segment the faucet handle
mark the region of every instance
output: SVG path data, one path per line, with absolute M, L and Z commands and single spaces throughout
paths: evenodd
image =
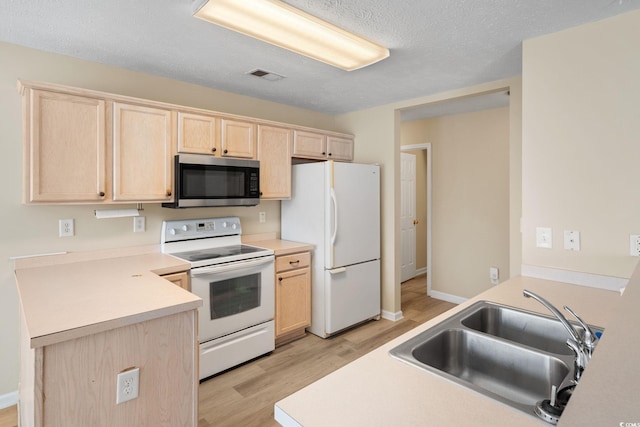
M 592 352 L 598 340 L 598 339 L 592 329 L 568 306 L 562 307 L 571 314 L 578 322 L 584 330 L 583 335 L 583 343 L 591 353 Z

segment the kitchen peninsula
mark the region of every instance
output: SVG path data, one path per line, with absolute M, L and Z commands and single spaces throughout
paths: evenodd
M 275 404 L 275 419 L 284 426 L 422 426 L 459 426 L 463 425 L 484 426 L 540 426 L 549 425 L 534 416 L 523 413 L 438 376 L 418 369 L 389 356 L 389 350 L 478 301 L 487 300 L 547 315 L 544 307 L 537 302 L 522 296 L 523 289 L 528 289 L 543 296 L 556 306 L 568 305 L 590 324 L 605 327 L 605 332 L 558 426 L 613 426 L 640 421 L 638 398 L 640 394 L 640 372 L 637 368 L 637 355 L 640 348 L 638 329 L 640 322 L 640 267 L 637 267 L 622 297 L 616 292 L 527 277 L 518 277 L 508 280 L 384 345 L 346 366 Z
M 15 273 L 20 302 L 21 325 L 20 330 L 21 352 L 19 413 L 22 426 L 62 425 L 67 426 L 110 425 L 170 425 L 197 426 L 198 349 L 197 342 L 196 309 L 203 304 L 201 299 L 160 276 L 184 272 L 189 269 L 189 265 L 173 257 L 160 253 L 156 246 L 49 256 L 16 260 Z M 139 368 L 139 394 L 136 399 L 116 404 L 116 376 L 132 368 Z

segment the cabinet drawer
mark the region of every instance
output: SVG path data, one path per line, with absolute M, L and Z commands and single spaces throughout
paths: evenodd
M 275 266 L 276 272 L 281 272 L 298 268 L 306 267 L 310 265 L 310 252 L 303 252 L 290 255 L 280 256 L 276 257 Z

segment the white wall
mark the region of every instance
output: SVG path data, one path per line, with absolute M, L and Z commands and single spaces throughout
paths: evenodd
M 402 144 L 415 144 L 418 139 L 432 144 L 432 263 L 430 271 L 433 291 L 446 293 L 458 297 L 469 298 L 491 287 L 488 268 L 494 266 L 499 269 L 503 281 L 509 276 L 509 107 L 467 113 L 445 116 L 402 124 Z
M 638 194 L 638 160 L 640 156 L 640 10 L 527 41 L 523 44 L 523 162 L 522 169 L 523 205 L 523 264 L 628 278 L 639 259 L 629 256 L 629 234 L 640 234 L 640 198 Z M 553 249 L 535 248 L 535 227 L 551 227 L 553 231 Z M 580 230 L 581 252 L 563 250 L 563 230 Z
M 22 204 L 22 170 L 21 99 L 17 90 L 17 79 L 24 79 L 57 83 L 184 105 L 331 130 L 339 131 L 332 116 L 243 96 L 236 95 L 175 81 L 7 44 L 0 43 L 0 158 L 0 180 L 3 184 L 3 194 L 0 200 L 0 222 L 2 229 L 0 236 L 0 344 L 0 397 L 17 389 L 18 375 L 18 303 L 10 256 L 61 251 L 76 251 L 153 244 L 159 243 L 161 221 L 165 219 L 234 215 L 240 216 L 245 234 L 280 231 L 280 202 L 274 201 L 261 203 L 259 207 L 243 208 L 221 208 L 174 210 L 161 208 L 159 204 L 144 204 L 147 232 L 133 234 L 131 218 L 96 220 L 93 215 L 94 206 L 27 206 Z M 76 237 L 57 238 L 58 219 L 74 217 Z M 258 211 L 267 212 L 267 223 L 258 224 Z
M 512 78 L 408 100 L 339 116 L 337 122 L 343 131 L 356 135 L 356 161 L 362 162 L 373 161 L 382 163 L 382 308 L 385 313 L 401 314 L 400 287 L 400 268 L 401 264 L 399 211 L 400 199 L 400 151 L 401 143 L 399 111 L 406 108 L 458 98 L 507 89 L 511 90 L 509 113 L 510 117 L 509 155 L 520 150 L 520 124 L 519 119 L 521 82 L 519 78 Z M 516 161 L 511 161 L 509 175 L 510 194 L 509 221 L 519 223 L 520 213 L 520 190 L 519 186 L 520 172 L 520 165 L 516 155 Z M 518 228 L 511 225 L 510 241 L 517 248 L 509 254 L 511 262 L 520 265 L 519 253 L 520 237 Z M 449 284 L 443 283 L 443 292 L 449 293 Z

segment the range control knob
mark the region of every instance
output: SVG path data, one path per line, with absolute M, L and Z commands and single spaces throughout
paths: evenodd
M 233 230 L 237 229 L 237 224 L 233 223 L 231 227 L 233 228 L 231 229 L 235 229 Z
M 222 227 L 225 228 L 227 228 L 228 224 L 226 221 L 222 223 Z
M 183 225 L 181 228 L 182 231 L 188 231 L 188 227 L 187 225 Z
M 169 229 L 169 234 L 174 235 L 176 235 L 176 230 L 174 228 L 170 228 L 172 229 Z

